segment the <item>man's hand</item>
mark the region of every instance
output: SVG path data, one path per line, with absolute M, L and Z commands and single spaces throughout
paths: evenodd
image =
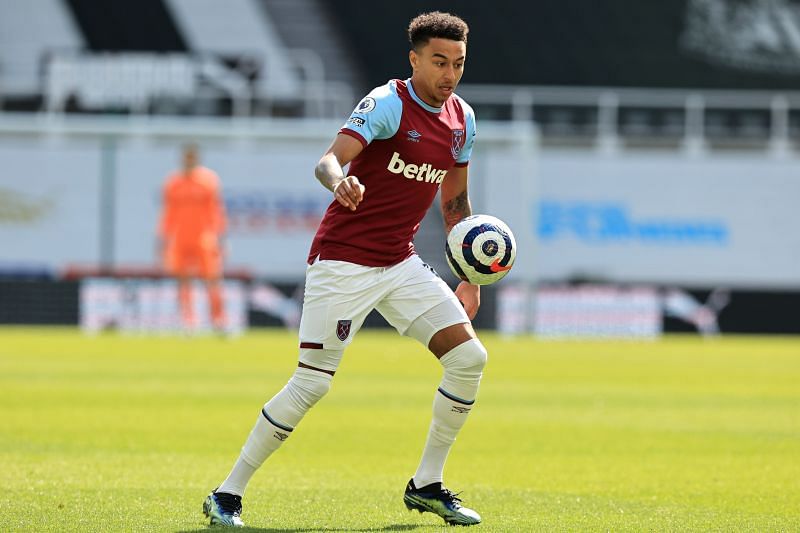
M 333 190 L 334 198 L 342 205 L 354 212 L 363 199 L 365 186 L 361 184 L 356 176 L 348 176 L 341 180 L 335 185 Z
M 467 282 L 462 281 L 458 286 L 455 291 L 456 296 L 462 304 L 470 320 L 474 319 L 480 306 L 480 286 L 471 284 Z

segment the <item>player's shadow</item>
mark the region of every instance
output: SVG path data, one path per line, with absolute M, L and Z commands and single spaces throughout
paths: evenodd
M 251 527 L 237 528 L 236 532 L 249 533 L 294 533 L 299 532 L 304 533 L 330 531 L 339 532 L 379 532 L 406 531 L 423 528 L 427 526 L 412 524 L 393 524 L 377 528 L 301 528 L 297 529 L 275 528 L 255 528 Z M 180 530 L 175 533 L 207 533 L 210 531 L 215 531 L 219 529 L 209 525 L 208 527 L 189 530 Z

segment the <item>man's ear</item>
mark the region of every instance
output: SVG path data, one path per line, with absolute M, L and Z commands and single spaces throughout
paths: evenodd
M 419 60 L 419 58 L 416 52 L 413 49 L 409 51 L 409 61 L 413 70 L 416 70 L 417 64 Z

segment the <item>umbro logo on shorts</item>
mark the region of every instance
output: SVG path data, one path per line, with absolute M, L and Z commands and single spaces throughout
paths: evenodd
M 438 277 L 440 277 L 434 268 L 426 263 L 422 262 L 423 266 L 433 273 L 435 275 Z
M 337 323 L 337 336 L 340 341 L 343 341 L 347 339 L 350 333 L 352 320 L 339 320 Z

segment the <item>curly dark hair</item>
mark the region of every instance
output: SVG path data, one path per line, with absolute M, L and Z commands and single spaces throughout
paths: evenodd
M 469 30 L 468 24 L 458 16 L 445 12 L 435 11 L 421 14 L 411 20 L 408 29 L 408 37 L 412 47 L 416 50 L 419 46 L 427 44 L 431 38 L 441 38 L 450 40 L 467 42 L 467 37 Z

